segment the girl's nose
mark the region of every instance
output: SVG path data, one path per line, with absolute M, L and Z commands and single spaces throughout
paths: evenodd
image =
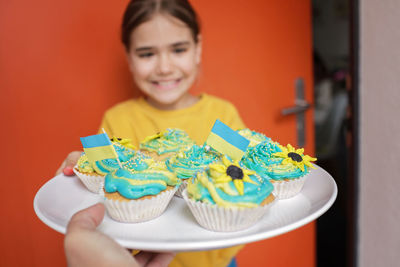
M 167 74 L 171 73 L 173 69 L 173 65 L 170 58 L 169 59 L 169 55 L 165 54 L 162 54 L 159 56 L 157 70 L 159 74 Z

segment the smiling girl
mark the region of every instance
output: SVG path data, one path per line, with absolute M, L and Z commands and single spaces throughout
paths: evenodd
M 137 87 L 144 93 L 144 97 L 128 100 L 117 105 L 106 112 L 101 125 L 109 134 L 131 139 L 133 143 L 137 145 L 148 136 L 169 128 L 179 128 L 184 130 L 199 144 L 203 144 L 215 120 L 219 119 L 234 129 L 245 127 L 235 107 L 230 103 L 221 99 L 204 93 L 196 96 L 190 93 L 197 81 L 201 61 L 202 41 L 196 14 L 188 2 L 184 0 L 137 0 L 130 2 L 124 15 L 122 26 L 122 38 L 130 71 Z
M 129 39 L 124 40 L 129 66 L 134 78 L 136 84 L 146 96 L 146 101 L 152 106 L 161 110 L 175 110 L 189 107 L 198 102 L 199 98 L 190 94 L 189 91 L 197 77 L 201 54 L 201 45 L 200 36 L 194 39 L 190 29 L 180 20 L 167 14 L 160 13 L 159 15 L 154 15 L 152 19 L 141 24 L 132 32 Z
M 148 136 L 169 128 L 179 128 L 186 131 L 198 144 L 203 144 L 207 137 L 215 120 L 219 119 L 234 129 L 245 127 L 235 107 L 227 101 L 207 94 L 194 95 L 190 93 L 197 80 L 201 61 L 202 45 L 202 39 L 196 14 L 187 0 L 133 0 L 128 5 L 123 17 L 122 30 L 122 38 L 130 71 L 137 87 L 143 92 L 144 97 L 128 100 L 118 104 L 107 111 L 103 118 L 100 128 L 104 128 L 108 135 L 131 139 L 136 146 Z M 231 248 L 201 252 L 178 253 L 169 266 L 227 266 L 241 246 Z M 70 153 L 57 172 L 57 174 L 63 171 L 67 174 L 76 163 L 82 152 L 76 151 Z

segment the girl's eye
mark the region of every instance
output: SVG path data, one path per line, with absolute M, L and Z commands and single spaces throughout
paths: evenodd
M 188 51 L 187 50 L 187 48 L 182 48 L 184 47 L 180 48 L 174 48 L 173 52 L 178 54 L 181 53 Z
M 137 55 L 141 58 L 148 58 L 154 55 L 155 54 L 151 52 L 147 52 L 145 53 L 141 53 Z

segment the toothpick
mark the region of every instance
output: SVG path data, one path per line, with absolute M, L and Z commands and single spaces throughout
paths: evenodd
M 112 146 L 114 150 L 116 157 L 116 159 L 121 169 L 122 167 L 123 169 L 123 167 L 119 159 L 118 155 L 115 150 L 114 146 Z M 103 133 L 107 134 L 106 133 L 105 131 L 103 127 L 102 129 Z

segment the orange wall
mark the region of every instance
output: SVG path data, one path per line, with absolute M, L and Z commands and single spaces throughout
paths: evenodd
M 64 0 L 10 1 L 2 0 L 0 4 L 0 110 L 2 126 L 3 153 L 1 153 L 2 185 L 0 189 L 0 213 L 2 217 L 0 221 L 0 266 L 65 266 L 63 250 L 63 236 L 43 224 L 35 215 L 33 209 L 33 198 L 40 186 L 53 176 L 56 169 L 69 151 L 80 148 L 79 137 L 96 131 L 104 110 L 114 104 L 137 94 L 132 88 L 132 81 L 124 60 L 123 50 L 119 40 L 119 28 L 121 16 L 127 1 L 89 0 Z M 283 16 L 285 25 L 289 23 L 277 1 L 271 8 L 269 1 L 196 0 L 192 2 L 200 13 L 204 31 L 204 64 L 198 91 L 205 91 L 231 100 L 239 109 L 247 125 L 261 131 L 268 131 L 268 135 L 285 143 L 294 141 L 293 119 L 285 119 L 293 125 L 276 127 L 277 120 L 276 111 L 264 115 L 260 124 L 260 115 L 265 87 L 259 77 L 273 72 L 275 67 L 257 59 L 264 49 L 256 45 L 258 37 L 265 34 L 257 28 L 246 26 L 246 22 L 258 23 L 265 13 L 275 14 L 276 20 Z M 270 266 L 314 266 L 315 245 L 314 238 L 314 225 L 310 224 L 291 233 L 249 245 L 239 254 L 239 263 L 243 266 L 253 266 L 265 262 Z M 298 61 L 304 71 L 299 74 L 305 77 L 307 86 L 311 86 L 310 2 L 293 0 L 287 2 L 285 8 L 296 6 L 301 12 L 298 18 L 290 18 L 306 31 L 300 35 L 307 50 L 297 54 L 302 57 Z M 286 34 L 271 28 L 267 34 L 276 40 Z M 269 55 L 271 60 L 279 61 L 279 50 Z M 314 151 L 311 143 L 307 151 Z M 274 77 L 283 81 L 285 77 Z M 306 97 L 311 99 L 310 90 Z

